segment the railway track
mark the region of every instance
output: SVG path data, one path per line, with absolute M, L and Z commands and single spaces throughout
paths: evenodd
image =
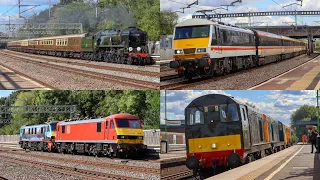
M 232 73 L 225 75 L 218 76 L 214 77 L 196 78 L 193 79 L 189 81 L 188 80 L 184 80 L 176 82 L 162 83 L 164 85 L 160 85 L 160 89 L 163 90 L 169 89 L 172 90 L 179 90 L 189 88 L 191 88 L 198 85 L 211 83 L 216 81 L 216 82 L 230 77 L 234 77 L 238 76 L 242 74 L 251 72 L 261 68 L 265 68 L 273 65 L 276 64 L 290 60 L 291 59 L 286 59 L 288 60 L 278 62 L 270 63 L 265 65 L 261 67 L 256 67 L 246 70 L 242 70 Z M 312 60 L 319 55 L 316 55 L 316 56 L 312 58 L 307 61 L 308 62 Z M 169 79 L 165 81 L 175 80 L 173 79 L 167 78 Z M 279 75 L 275 73 L 274 77 Z M 262 81 L 258 84 L 265 82 L 266 81 Z M 300 63 L 298 66 L 301 65 Z M 231 89 L 233 88 L 228 88 Z
M 77 164 L 81 164 L 81 163 L 94 166 L 96 167 L 103 168 L 118 170 L 134 172 L 139 173 L 144 172 L 142 173 L 153 175 L 160 175 L 160 169 L 150 168 L 142 167 L 127 165 L 123 165 L 111 163 L 88 161 L 77 160 L 71 159 L 62 158 L 50 156 L 51 157 L 47 156 L 32 154 L 28 154 L 21 152 L 7 152 L 7 153 L 24 156 L 29 157 L 34 157 L 45 160 L 53 160 L 57 161 L 73 163 Z
M 5 160 L 16 164 L 29 166 L 46 170 L 47 171 L 53 172 L 66 175 L 70 175 L 70 176 L 82 178 L 92 180 L 114 179 L 129 180 L 139 180 L 139 178 L 136 178 L 118 175 L 113 174 L 109 173 L 105 173 L 88 170 L 78 168 L 74 168 L 60 165 L 56 165 L 48 163 L 41 162 L 35 161 L 26 161 L 22 159 L 12 157 L 4 156 L 0 154 L 0 156 L 5 157 Z
M 39 55 L 30 54 L 26 53 L 17 52 L 13 51 L 6 51 L 11 54 L 22 55 L 26 57 L 34 58 L 38 58 L 41 57 L 41 60 L 45 60 L 49 62 L 53 62 L 58 63 L 76 65 L 81 66 L 98 69 L 104 70 L 119 71 L 123 71 L 129 73 L 147 76 L 154 77 L 156 78 L 160 76 L 160 72 L 156 72 L 143 70 L 143 68 L 139 68 L 139 70 L 138 70 L 127 68 L 132 66 L 128 65 L 124 65 L 121 68 L 112 66 L 108 66 L 104 64 L 99 65 L 95 64 L 88 64 L 93 61 L 87 61 L 87 63 L 83 62 L 77 62 L 77 60 L 73 59 L 63 58 Z M 151 66 L 146 66 L 149 67 L 153 67 Z M 5 51 L 4 51 L 5 53 L 7 52 Z
M 98 169 L 94 171 L 81 168 L 66 166 L 49 163 L 45 162 L 41 162 L 36 160 L 28 160 L 20 158 L 3 155 L 5 153 L 0 151 L 0 157 L 4 157 L 4 159 L 13 163 L 30 166 L 43 169 L 47 171 L 73 176 L 88 179 L 110 179 L 133 180 L 144 179 L 142 178 L 137 178 L 130 176 L 116 174 L 110 173 L 102 172 Z M 50 160 L 57 161 L 63 163 L 67 162 L 68 163 L 83 164 L 96 167 L 96 168 L 112 170 L 120 170 L 127 172 L 131 172 L 147 174 L 159 176 L 161 173 L 153 174 L 156 172 L 145 172 L 149 168 L 144 168 L 140 167 L 116 164 L 101 163 L 86 161 L 66 159 L 54 157 L 47 157 L 39 155 L 31 154 L 27 154 L 11 152 L 5 152 L 6 154 L 12 154 L 21 156 L 26 157 L 33 157 L 39 159 L 46 160 Z M 154 171 L 159 171 L 158 169 L 154 169 Z
M 140 80 L 124 77 L 113 75 L 109 75 L 102 73 L 86 70 L 74 68 L 66 67 L 59 65 L 47 63 L 40 62 L 36 60 L 21 56 L 17 56 L 1 52 L 0 53 L 5 57 L 10 58 L 19 61 L 24 61 L 28 63 L 37 64 L 35 65 L 51 68 L 57 69 L 62 71 L 79 75 L 105 81 L 116 83 L 127 86 L 134 87 L 138 89 L 146 89 L 155 90 L 159 89 L 159 83 L 142 80 Z M 12 68 L 11 69 L 11 70 L 17 72 L 15 73 L 20 73 L 18 72 Z M 45 83 L 42 82 L 43 86 Z M 2 65 L 5 63 L 0 63 Z M 53 89 L 55 89 L 54 86 Z

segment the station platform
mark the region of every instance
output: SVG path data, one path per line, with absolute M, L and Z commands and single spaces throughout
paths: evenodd
M 295 145 L 293 146 L 281 151 L 261 159 L 234 169 L 228 171 L 209 178 L 207 180 L 227 180 L 225 179 L 232 180 L 282 180 L 286 179 L 299 180 L 320 179 L 320 154 L 315 153 L 311 153 L 311 145 Z
M 187 159 L 186 158 L 186 151 L 184 150 L 182 151 L 171 151 L 167 153 L 163 154 L 160 154 L 160 161 L 163 162 L 170 161 L 174 161 L 179 160 L 179 161 Z
M 319 89 L 320 87 L 320 56 L 317 56 L 316 58 L 301 65 L 287 72 L 269 80 L 261 84 L 251 88 L 249 89 L 258 90 L 271 90 L 269 89 L 278 90 L 310 90 Z

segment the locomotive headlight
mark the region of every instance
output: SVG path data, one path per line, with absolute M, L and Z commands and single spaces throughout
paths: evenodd
M 143 136 L 138 136 L 137 139 L 142 140 L 143 138 Z
M 132 52 L 133 50 L 133 48 L 131 47 L 129 47 L 129 52 Z
M 201 53 L 206 52 L 206 48 L 198 48 L 197 51 L 199 53 Z
M 120 136 L 120 139 L 124 139 L 126 137 L 124 136 Z
M 214 142 L 212 145 L 212 149 L 218 148 L 217 147 L 215 143 Z
M 175 54 L 183 54 L 183 50 L 175 50 Z
M 137 47 L 137 50 L 140 51 L 141 51 L 141 47 Z

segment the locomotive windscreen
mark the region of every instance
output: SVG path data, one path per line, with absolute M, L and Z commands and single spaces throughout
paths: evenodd
M 187 125 L 190 125 L 203 124 L 206 122 L 214 121 L 227 122 L 238 121 L 239 117 L 237 109 L 237 105 L 233 103 L 233 104 L 210 105 L 209 106 L 188 108 L 187 111 L 187 115 L 186 119 L 187 121 Z
M 116 122 L 117 120 L 117 124 L 119 128 L 141 128 L 139 120 L 131 120 L 117 119 Z
M 181 39 L 196 38 L 200 38 L 209 37 L 210 27 L 209 25 L 205 26 L 199 26 L 181 27 L 177 27 L 175 31 L 175 39 Z

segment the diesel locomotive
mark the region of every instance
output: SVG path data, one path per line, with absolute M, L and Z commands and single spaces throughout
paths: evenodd
M 143 140 L 144 134 L 141 122 L 139 118 L 130 114 L 115 114 L 103 118 L 83 120 L 75 120 L 63 121 L 40 125 L 24 126 L 20 128 L 20 141 L 19 143 L 23 149 L 47 151 L 75 154 L 85 154 L 97 156 L 122 157 L 123 158 L 137 158 L 142 157 L 145 153 L 147 146 L 143 144 Z
M 95 60 L 121 64 L 136 64 L 140 65 L 153 64 L 155 63 L 148 51 L 148 37 L 147 33 L 136 27 L 130 27 L 122 30 L 108 29 L 99 31 L 93 36 L 88 36 L 88 34 L 79 34 L 59 36 L 39 38 L 15 41 L 8 42 L 8 49 L 10 50 L 28 53 L 43 55 L 71 58 L 90 60 Z
M 302 54 L 306 52 L 306 43 L 300 40 L 265 32 L 240 28 L 222 24 L 214 21 L 203 19 L 190 19 L 176 25 L 174 32 L 173 47 L 174 53 L 173 58 L 174 60 L 170 62 L 170 68 L 174 68 L 177 73 L 182 77 L 189 79 L 196 77 L 215 76 L 230 73 L 242 69 L 246 69 L 294 57 Z
M 209 94 L 198 98 L 192 101 L 185 109 L 185 132 L 187 156 L 186 165 L 189 169 L 193 170 L 195 175 L 199 173 L 203 176 L 210 176 L 216 170 L 235 168 L 245 163 L 249 163 L 257 159 L 265 157 L 265 156 L 279 151 L 292 145 L 291 136 L 291 131 L 289 127 L 265 114 L 259 112 L 253 108 L 231 97 L 218 94 Z

